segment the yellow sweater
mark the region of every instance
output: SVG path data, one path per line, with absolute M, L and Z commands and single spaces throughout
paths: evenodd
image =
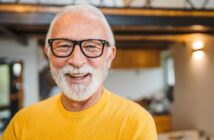
M 35 104 L 22 110 L 16 114 L 5 131 L 2 140 L 157 140 L 156 131 L 153 119 L 143 108 L 136 104 L 124 98 L 118 96 L 110 92 L 105 89 L 100 100 L 93 106 L 85 110 L 78 112 L 72 112 L 66 111 L 63 107 L 61 103 L 61 94 L 58 95 L 41 102 Z

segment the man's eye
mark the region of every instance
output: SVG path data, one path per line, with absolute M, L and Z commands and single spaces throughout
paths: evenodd
M 88 46 L 84 46 L 84 50 L 85 49 L 89 51 L 96 51 L 100 49 L 100 47 L 96 45 L 86 45 Z
M 70 48 L 70 45 L 59 45 L 58 48 Z
M 86 46 L 85 47 L 85 48 L 92 49 L 98 48 L 94 45 L 88 45 Z
M 56 47 L 55 46 L 55 50 L 60 51 L 66 51 L 72 48 L 68 45 L 60 45 Z

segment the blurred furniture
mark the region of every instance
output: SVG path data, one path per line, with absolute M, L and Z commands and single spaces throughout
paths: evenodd
M 159 133 L 167 132 L 171 131 L 172 127 L 171 126 L 171 116 L 169 115 L 155 115 L 153 116 L 156 126 L 158 134 Z

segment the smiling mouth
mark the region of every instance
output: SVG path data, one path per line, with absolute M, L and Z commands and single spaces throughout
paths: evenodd
M 89 73 L 66 73 L 65 75 L 73 79 L 79 80 L 83 80 L 84 79 L 90 75 L 92 74 Z

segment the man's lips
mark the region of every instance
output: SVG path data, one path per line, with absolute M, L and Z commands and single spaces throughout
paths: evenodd
M 66 73 L 65 75 L 71 83 L 83 83 L 87 82 L 87 79 L 90 78 L 88 77 L 92 75 L 89 73 Z
M 83 79 L 89 75 L 89 73 L 84 74 L 86 73 L 68 73 L 64 75 L 71 77 L 69 78 L 82 79 Z

